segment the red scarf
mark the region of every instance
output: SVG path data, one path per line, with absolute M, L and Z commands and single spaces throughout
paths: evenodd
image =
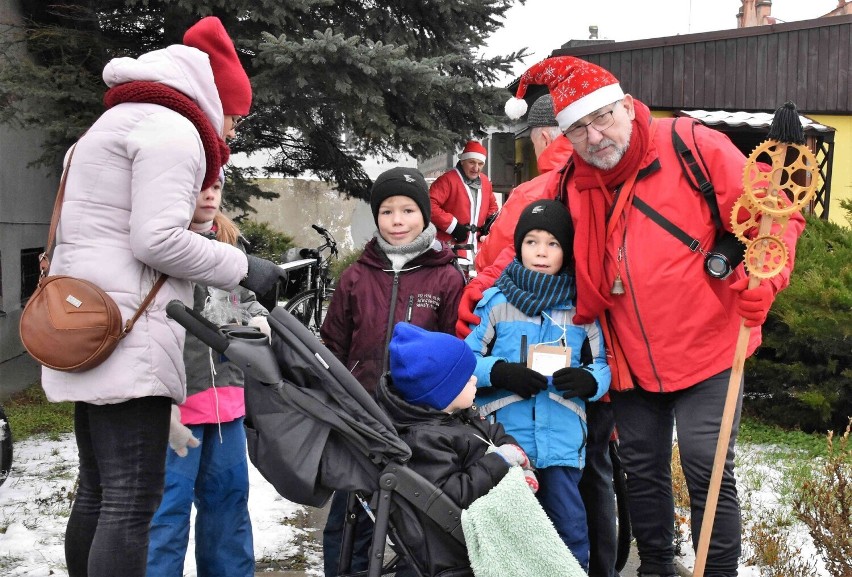
M 650 142 L 650 111 L 643 103 L 634 99 L 635 116 L 629 145 L 623 157 L 613 169 L 606 171 L 595 168 L 582 159 L 575 150 L 572 156 L 575 162 L 574 187 L 568 187 L 569 203 L 575 226 L 574 254 L 575 258 L 577 291 L 577 311 L 574 318 L 576 324 L 590 323 L 597 319 L 609 305 L 610 287 L 605 286 L 604 261 L 607 220 L 607 212 L 611 207 L 612 189 L 624 182 L 657 157 L 656 150 Z M 607 187 L 601 190 L 601 182 Z
M 156 104 L 177 112 L 191 121 L 198 131 L 205 151 L 206 171 L 201 190 L 205 190 L 214 184 L 218 179 L 220 168 L 228 161 L 230 149 L 214 128 L 205 114 L 195 102 L 180 92 L 157 82 L 133 81 L 113 87 L 105 93 L 104 104 L 108 109 L 120 103 L 131 102 Z

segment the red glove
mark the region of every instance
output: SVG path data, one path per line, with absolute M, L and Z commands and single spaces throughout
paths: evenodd
M 534 494 L 539 490 L 539 484 L 537 479 L 533 471 L 528 469 L 524 469 L 524 477 L 527 484 Z
M 483 296 L 483 291 L 478 285 L 474 279 L 465 288 L 460 299 L 458 310 L 458 319 L 456 325 L 456 331 L 459 338 L 463 339 L 472 332 L 469 325 L 479 325 L 481 321 L 480 317 L 473 313 L 476 306 Z
M 748 289 L 749 277 L 745 277 L 734 283 L 730 287 L 731 290 L 739 292 L 738 298 L 736 302 L 736 313 L 745 320 L 744 325 L 747 327 L 756 327 L 762 325 L 765 321 L 769 310 L 774 300 L 774 291 L 771 285 L 768 281 L 762 280 L 758 286 L 752 289 Z

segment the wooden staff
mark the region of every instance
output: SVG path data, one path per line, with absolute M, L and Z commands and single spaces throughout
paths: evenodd
M 762 279 L 778 273 L 786 263 L 786 249 L 781 263 L 776 263 L 775 272 L 758 272 L 755 268 L 763 263 L 767 254 L 767 244 L 770 239 L 782 244 L 779 231 L 778 238 L 772 235 L 773 225 L 780 224 L 783 230 L 789 215 L 803 207 L 813 195 L 816 183 L 813 174 L 816 162 L 809 150 L 803 146 L 805 141 L 801 123 L 795 107 L 790 101 L 776 111 L 766 142 L 755 150 L 748 159 L 755 159 L 761 153 L 771 149 L 772 167 L 767 194 L 761 199 L 745 199 L 744 205 L 761 212 L 757 236 L 754 241 L 749 241 L 746 264 L 749 269 L 748 290 L 758 287 Z M 740 325 L 720 428 L 696 555 L 693 577 L 703 577 L 715 516 L 723 473 L 735 415 L 751 329 L 745 325 L 745 319 L 741 318 Z M 799 187 L 802 193 L 796 195 L 791 205 L 784 193 L 785 186 L 790 186 L 793 170 L 802 170 L 810 174 L 808 187 Z M 754 177 L 747 164 L 744 179 L 745 188 L 749 191 Z M 787 150 L 796 151 L 793 164 L 800 166 L 791 170 L 787 163 Z M 782 180 L 782 174 L 788 177 Z

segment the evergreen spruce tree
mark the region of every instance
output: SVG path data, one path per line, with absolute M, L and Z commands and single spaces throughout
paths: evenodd
M 255 90 L 252 112 L 231 147 L 233 152 L 268 151 L 265 171 L 292 177 L 308 171 L 333 182 L 342 193 L 367 199 L 370 183 L 360 164 L 367 154 L 387 160 L 400 153 L 423 157 L 456 147 L 472 136 L 482 136 L 485 127 L 500 122 L 506 91 L 494 84 L 524 52 L 485 59 L 479 53 L 489 35 L 498 29 L 513 0 L 384 0 L 65 0 L 21 0 L 26 25 L 2 29 L 0 49 L 0 122 L 43 129 L 49 137 L 42 162 L 58 164 L 58 156 L 103 112 L 101 69 L 111 57 L 139 54 L 180 42 L 184 31 L 202 16 L 218 15 L 234 40 Z M 247 210 L 247 193 L 263 194 L 237 174 L 227 196 L 235 209 Z M 20 58 L 19 47 L 25 46 L 31 58 Z

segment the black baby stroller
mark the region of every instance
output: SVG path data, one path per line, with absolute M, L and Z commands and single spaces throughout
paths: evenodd
M 367 498 L 376 518 L 368 571 L 360 574 L 370 577 L 393 574 L 409 562 L 408 574 L 425 575 L 422 559 L 414 559 L 409 546 L 424 530 L 412 525 L 425 516 L 431 533 L 440 532 L 443 538 L 464 547 L 460 509 L 444 492 L 406 466 L 411 454 L 410 449 L 398 436 L 389 418 L 344 366 L 321 344 L 311 332 L 280 307 L 273 309 L 268 319 L 273 335 L 271 347 L 264 335 L 253 328 L 219 329 L 177 300 L 168 305 L 168 314 L 216 351 L 224 354 L 244 370 L 246 377 L 246 426 L 250 460 L 283 497 L 295 503 L 317 507 L 323 506 L 335 490 L 354 492 Z M 340 575 L 349 574 L 353 539 L 352 526 L 346 525 L 341 553 Z M 385 565 L 384 552 L 388 536 L 395 554 Z M 401 539 L 397 527 L 404 529 L 406 539 Z

